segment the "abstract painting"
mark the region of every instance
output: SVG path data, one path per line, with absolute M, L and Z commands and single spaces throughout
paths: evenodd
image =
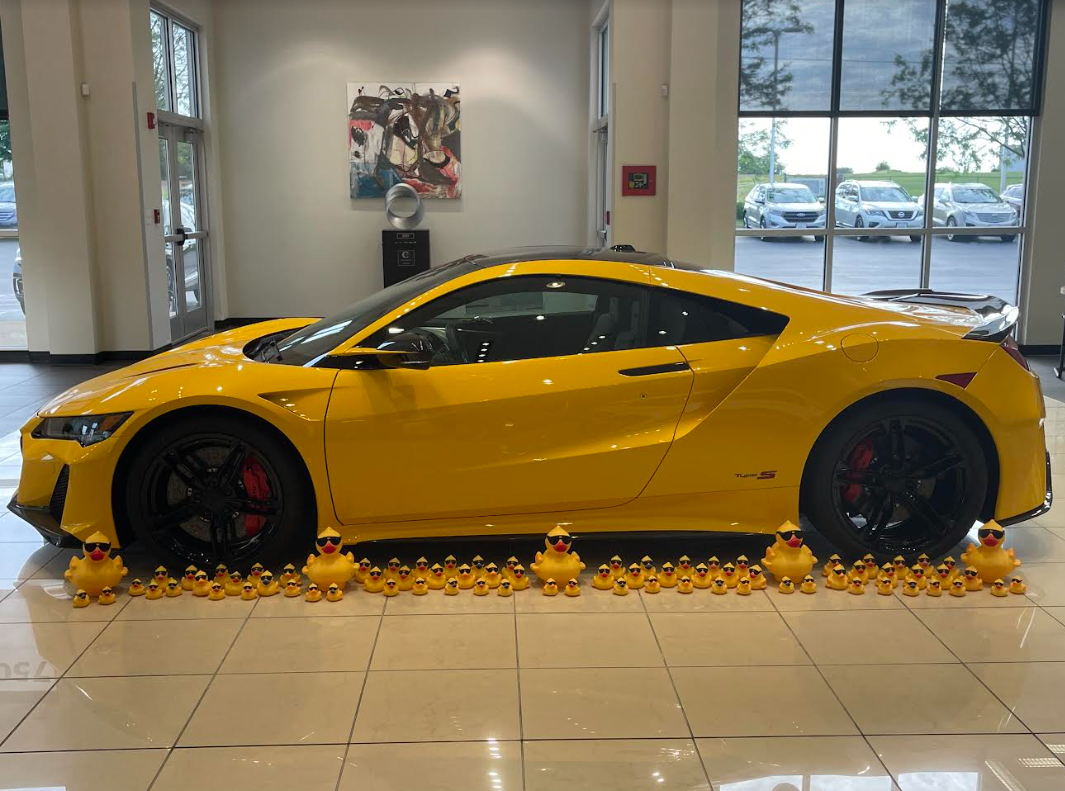
M 461 111 L 459 86 L 451 83 L 349 83 L 347 87 L 350 194 L 352 198 L 381 197 L 394 185 L 402 182 L 411 186 L 424 198 L 461 198 Z

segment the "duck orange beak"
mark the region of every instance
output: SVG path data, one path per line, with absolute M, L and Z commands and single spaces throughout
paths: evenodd
M 567 549 L 567 544 L 561 541 L 557 541 L 554 546 L 555 550 L 560 553 L 564 553 Z
M 799 548 L 802 544 L 802 539 L 797 537 L 793 537 L 786 542 L 789 547 L 794 548 Z
M 994 547 L 998 544 L 998 540 L 994 536 L 988 535 L 983 539 L 982 543 L 986 546 L 990 547 Z
M 94 549 L 90 554 L 90 558 L 95 561 L 100 561 L 105 557 L 105 553 L 99 549 Z

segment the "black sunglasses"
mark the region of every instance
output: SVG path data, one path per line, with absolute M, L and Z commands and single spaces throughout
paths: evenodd
M 88 542 L 83 545 L 86 551 L 91 552 L 98 550 L 101 550 L 105 552 L 109 552 L 111 548 L 111 544 L 108 542 Z
M 320 547 L 324 547 L 327 545 L 340 546 L 343 540 L 339 537 L 320 537 L 316 539 L 316 545 Z
M 1005 534 L 1004 530 L 1000 530 L 991 528 L 981 528 L 977 531 L 980 538 L 984 538 L 990 535 L 999 540 L 1003 539 Z
M 778 534 L 786 540 L 797 537 L 801 538 L 803 536 L 803 532 L 800 530 L 792 530 L 788 531 L 783 531 Z

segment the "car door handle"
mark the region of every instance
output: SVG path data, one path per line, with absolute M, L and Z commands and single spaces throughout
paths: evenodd
M 677 371 L 690 370 L 690 365 L 685 361 L 666 363 L 618 370 L 620 375 L 632 377 L 646 376 Z

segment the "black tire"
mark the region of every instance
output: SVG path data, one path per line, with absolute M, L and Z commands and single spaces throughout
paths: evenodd
M 918 235 L 910 235 L 909 238 L 911 242 L 915 243 L 920 242 L 922 237 Z
M 256 561 L 269 565 L 280 560 L 291 560 L 290 554 L 301 544 L 309 545 L 316 525 L 316 510 L 312 487 L 302 461 L 282 439 L 253 420 L 215 414 L 171 422 L 152 432 L 136 449 L 128 464 L 123 499 L 125 513 L 134 534 L 148 552 L 179 569 L 190 563 L 202 568 L 221 562 L 242 568 Z M 206 482 L 212 479 L 213 485 L 194 489 L 195 481 Z M 157 524 L 166 507 L 171 515 L 164 523 Z M 265 490 L 266 498 L 258 497 L 255 488 Z M 229 472 L 230 486 L 221 481 Z M 232 505 L 243 500 L 246 506 Z M 240 513 L 230 509 L 245 507 Z
M 814 235 L 813 239 L 814 238 L 815 242 L 823 242 L 825 238 L 824 235 Z
M 864 221 L 861 216 L 855 218 L 854 228 L 859 229 L 864 228 Z M 867 235 L 860 235 L 855 237 L 855 239 L 860 242 L 864 242 L 869 240 L 871 238 Z
M 805 468 L 802 486 L 802 507 L 810 522 L 846 557 L 857 557 L 869 551 L 882 560 L 900 554 L 910 557 L 923 552 L 935 557 L 945 554 L 963 538 L 980 514 L 985 499 L 989 476 L 985 453 L 970 424 L 945 405 L 911 395 L 881 399 L 847 410 L 829 426 L 815 445 Z M 941 473 L 921 478 L 918 473 L 936 471 L 935 464 L 950 466 Z
M 1015 235 L 1002 235 L 1000 238 L 1002 242 L 1007 243 L 1011 243 L 1015 241 L 1016 237 Z
M 759 228 L 763 230 L 767 230 L 767 225 L 764 214 L 760 218 L 759 224 Z M 761 241 L 766 242 L 771 241 L 771 237 L 761 236 L 763 237 L 759 237 Z
M 967 237 L 959 234 L 947 234 L 946 237 L 948 241 L 961 243 L 962 242 L 968 241 Z M 957 227 L 957 222 L 953 216 L 947 218 L 947 227 Z

